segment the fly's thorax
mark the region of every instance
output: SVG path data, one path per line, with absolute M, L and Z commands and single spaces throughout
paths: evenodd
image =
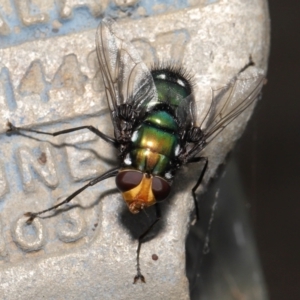
M 193 80 L 191 75 L 187 73 L 184 68 L 174 65 L 166 65 L 164 66 L 158 66 L 151 71 L 151 73 L 157 94 L 157 99 L 155 107 L 168 112 L 177 122 L 179 129 L 176 131 L 185 131 L 195 124 L 195 117 L 193 113 L 195 106 L 195 102 L 193 90 Z
M 155 203 L 166 199 L 170 192 L 171 182 L 162 177 L 132 169 L 121 169 L 116 177 L 116 184 L 121 193 L 124 200 L 127 204 L 130 211 L 135 214 L 147 207 L 154 205 Z
M 174 107 L 180 106 L 180 102 L 185 98 L 192 94 L 192 87 L 183 70 L 170 67 L 159 69 L 151 71 L 153 77 L 154 83 L 156 87 L 158 98 L 160 102 L 166 102 L 166 98 L 169 104 Z

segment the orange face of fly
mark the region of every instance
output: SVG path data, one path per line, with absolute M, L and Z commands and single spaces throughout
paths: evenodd
M 170 190 L 170 184 L 166 180 L 162 178 L 157 176 L 153 176 L 136 170 L 121 170 L 116 177 L 116 184 L 129 208 L 130 212 L 135 214 L 139 212 L 143 209 L 152 205 L 159 201 L 166 199 L 169 194 Z

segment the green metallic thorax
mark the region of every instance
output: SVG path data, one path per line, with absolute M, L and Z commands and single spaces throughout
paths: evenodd
M 178 106 L 178 102 L 189 95 L 189 93 L 186 88 L 183 87 L 176 83 L 172 83 L 162 80 L 156 80 L 155 83 L 157 89 L 158 97 L 159 100 L 163 101 L 163 99 L 168 98 L 170 99 L 170 103 L 176 106 Z
M 159 109 L 151 112 L 135 130 L 132 136 L 132 144 L 130 154 L 133 168 L 155 175 L 163 175 L 173 159 L 176 157 L 179 146 L 178 124 L 174 116 L 166 109 Z M 188 95 L 185 88 L 181 86 L 176 82 L 171 82 L 166 80 L 165 76 L 161 79 L 159 74 L 157 77 L 153 76 L 157 90 L 159 102 L 164 103 L 166 99 L 174 106 L 178 106 L 178 102 Z

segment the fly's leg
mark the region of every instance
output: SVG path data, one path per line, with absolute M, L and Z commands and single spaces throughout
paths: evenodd
M 115 168 L 113 169 L 108 171 L 96 178 L 90 181 L 90 182 L 74 192 L 63 201 L 47 209 L 38 212 L 32 213 L 34 212 L 28 212 L 24 214 L 25 216 L 29 218 L 26 223 L 31 224 L 34 219 L 38 216 L 44 213 L 55 209 L 59 207 L 64 204 L 68 203 L 69 202 L 79 194 L 87 188 L 96 184 L 104 180 L 117 175 L 118 171 L 119 168 Z
M 208 166 L 208 158 L 206 157 L 194 157 L 187 162 L 189 163 L 193 163 L 198 162 L 205 161 L 203 168 L 197 181 L 195 185 L 192 189 L 192 194 L 194 202 L 196 214 L 196 223 L 199 219 L 199 210 L 196 193 L 197 188 L 198 188 L 202 181 Z
M 39 134 L 49 135 L 54 136 L 54 137 L 62 134 L 66 134 L 72 132 L 84 129 L 88 129 L 89 130 L 107 142 L 114 145 L 116 147 L 118 146 L 118 142 L 115 139 L 108 136 L 100 131 L 96 128 L 92 126 L 84 126 L 76 127 L 64 130 L 58 131 L 52 133 L 50 132 L 46 132 L 32 129 L 19 127 L 14 126 L 11 122 L 7 121 L 7 124 L 8 128 L 7 133 L 24 131 L 27 132 L 31 132 Z
M 241 69 L 239 69 L 241 70 L 237 73 L 240 74 L 250 67 L 250 66 L 254 66 L 255 64 L 253 60 L 251 54 L 249 57 L 249 62 Z
M 148 234 L 157 222 L 161 219 L 161 215 L 160 210 L 157 204 L 155 205 L 156 213 L 156 218 L 143 234 L 139 236 L 138 242 L 137 253 L 137 274 L 134 278 L 134 284 L 140 279 L 144 284 L 145 282 L 145 278 L 142 274 L 140 268 L 140 254 L 141 246 L 143 242 L 143 238 Z
M 113 121 L 115 130 L 115 136 L 117 140 L 122 146 L 122 144 L 126 144 L 130 141 L 132 133 L 133 125 L 134 122 L 137 115 L 137 113 L 130 104 L 121 104 L 117 107 L 117 111 L 113 113 Z
M 192 163 L 196 162 L 205 161 L 204 166 L 197 181 L 195 185 L 192 189 L 192 193 L 196 211 L 196 221 L 200 220 L 199 219 L 199 212 L 196 194 L 196 191 L 202 181 L 208 166 L 208 158 L 206 157 L 194 157 L 188 161 L 188 163 Z M 209 237 L 215 212 L 217 205 L 216 201 L 212 206 L 211 215 L 209 221 L 207 231 L 204 240 L 204 244 L 202 252 L 202 254 L 207 254 L 209 251 Z M 201 261 L 201 263 L 203 258 L 202 256 Z

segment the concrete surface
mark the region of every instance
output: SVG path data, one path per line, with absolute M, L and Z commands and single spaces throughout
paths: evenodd
M 148 1 L 129 1 L 99 2 L 64 1 L 57 5 L 53 2 L 36 1 L 30 4 L 17 1 L 17 12 L 6 1 L 1 8 L 0 45 L 0 113 L 1 149 L 0 174 L 0 294 L 3 299 L 109 299 L 189 299 L 188 282 L 185 273 L 185 241 L 189 226 L 193 203 L 190 192 L 199 171 L 188 172 L 188 168 L 183 169 L 175 182 L 171 197 L 163 205 L 163 221 L 154 231 L 155 235 L 141 247 L 141 267 L 148 283 L 132 285 L 135 268 L 136 239 L 153 217 L 151 210 L 136 216 L 130 214 L 116 189 L 113 179 L 108 180 L 84 192 L 72 202 L 75 208 L 48 218 L 36 219 L 31 226 L 25 226 L 23 212 L 40 210 L 49 207 L 81 186 L 88 180 L 117 165 L 116 154 L 112 148 L 88 132 L 76 133 L 55 138 L 15 135 L 9 137 L 5 134 L 7 118 L 17 126 L 32 126 L 49 131 L 91 124 L 111 135 L 112 130 L 102 86 L 99 81 L 95 51 L 95 34 L 100 15 L 118 17 L 123 31 L 139 50 L 148 65 L 158 60 L 172 60 L 182 64 L 195 76 L 196 88 L 195 98 L 199 100 L 198 113 L 203 115 L 210 104 L 210 88 L 223 86 L 246 64 L 251 53 L 256 65 L 251 74 L 256 74 L 267 67 L 269 43 L 269 23 L 267 6 L 264 0 L 246 2 L 241 0 L 229 1 L 183 1 L 177 6 L 168 2 L 159 1 L 151 6 Z M 202 154 L 209 157 L 209 168 L 205 182 L 214 174 L 217 168 L 242 132 L 250 115 L 251 109 L 232 123 Z M 151 259 L 153 254 L 158 255 L 158 260 Z

